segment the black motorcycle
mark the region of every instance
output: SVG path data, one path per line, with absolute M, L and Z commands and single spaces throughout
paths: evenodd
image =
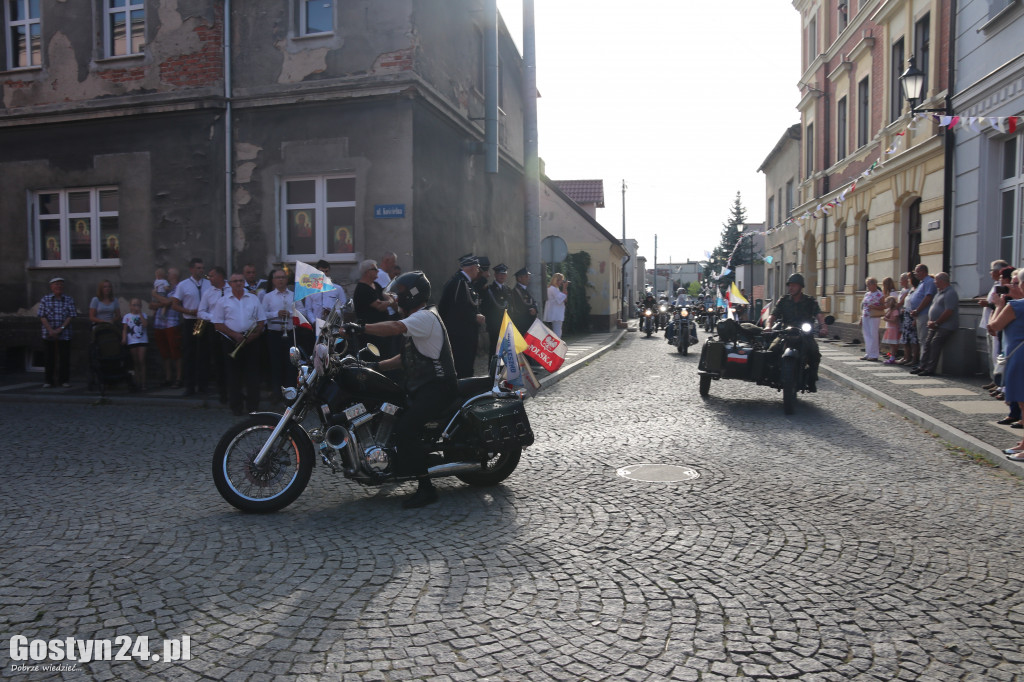
M 700 396 L 707 398 L 712 380 L 737 379 L 771 387 L 782 392 L 784 414 L 793 414 L 798 393 L 810 390 L 808 369 L 801 359 L 801 346 L 805 343 L 813 343 L 814 330 L 811 324 L 806 323 L 799 327 L 778 325 L 768 331 L 749 323 L 740 323 L 730 319 L 721 321 L 717 327 L 717 335 L 704 342 L 698 367 Z M 834 318 L 828 315 L 825 319 L 826 324 L 832 324 Z
M 675 310 L 674 319 L 673 342 L 678 352 L 684 355 L 688 355 L 688 347 L 698 344 L 697 327 L 694 315 L 689 307 L 680 307 Z
M 650 337 L 655 330 L 656 332 L 657 320 L 657 316 L 655 308 L 650 306 L 642 307 L 640 317 L 640 328 L 645 333 L 646 337 Z
M 407 403 L 404 391 L 388 377 L 366 366 L 364 361 L 376 358 L 376 348 L 370 343 L 356 356 L 349 352 L 352 343 L 340 335 L 341 312 L 336 305 L 315 345 L 311 364 L 297 347 L 290 350 L 290 357 L 299 370 L 298 386 L 282 390 L 287 406 L 283 414 L 265 412 L 255 413 L 229 429 L 217 444 L 212 463 L 213 479 L 224 500 L 242 511 L 262 513 L 278 511 L 297 499 L 308 484 L 317 454 L 326 467 L 364 485 L 375 486 L 402 479 L 393 474 L 395 452 L 392 428 Z M 477 377 L 458 380 L 458 397 L 436 422 L 428 423 L 422 439 L 431 452 L 428 473 L 431 477 L 455 476 L 469 485 L 486 486 L 496 485 L 511 475 L 520 461 L 522 450 L 535 440 L 523 404 L 523 395 L 500 380 L 500 364 L 491 377 Z M 349 336 L 358 333 L 358 327 L 349 326 Z M 317 419 L 312 428 L 305 423 Z

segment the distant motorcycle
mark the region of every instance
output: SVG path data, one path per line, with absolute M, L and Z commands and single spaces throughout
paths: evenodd
M 691 314 L 691 310 L 686 307 L 681 307 L 676 310 L 674 320 L 674 336 L 673 340 L 678 353 L 688 356 L 688 347 L 698 344 L 697 327 L 694 315 Z
M 641 317 L 641 327 L 647 337 L 650 337 L 655 330 L 656 326 L 656 317 L 655 312 L 652 308 L 648 307 L 643 309 Z

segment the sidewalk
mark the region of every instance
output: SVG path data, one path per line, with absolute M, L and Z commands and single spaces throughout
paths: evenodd
M 919 425 L 948 443 L 978 454 L 994 464 L 1019 476 L 1024 476 L 1024 464 L 1008 461 L 1002 450 L 1016 444 L 1024 434 L 1024 430 L 994 424 L 1008 414 L 1007 405 L 990 397 L 981 387 L 989 382 L 987 377 L 959 377 L 947 376 L 917 377 L 901 366 L 859 360 L 864 354 L 863 345 L 828 340 L 819 342 L 821 353 L 820 377 L 851 388 Z
M 227 409 L 220 405 L 216 391 L 206 396 L 195 396 L 185 397 L 183 389 L 159 388 L 151 387 L 140 393 L 130 393 L 124 386 L 117 386 L 107 390 L 105 397 L 101 398 L 99 390 L 89 391 L 84 381 L 73 381 L 70 387 L 43 388 L 43 376 L 41 372 L 25 372 L 0 376 L 0 402 L 41 403 L 63 402 L 85 404 L 142 405 L 165 407 L 218 408 Z M 615 330 L 567 338 L 568 350 L 565 363 L 555 374 L 547 374 L 541 369 L 537 374 L 542 387 L 553 384 L 583 367 L 589 362 L 612 348 L 626 334 L 625 330 Z M 486 373 L 486 363 L 481 360 L 478 364 Z M 266 408 L 266 392 L 261 405 Z

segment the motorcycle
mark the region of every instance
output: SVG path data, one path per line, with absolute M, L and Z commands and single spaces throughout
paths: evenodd
M 671 312 L 668 304 L 663 301 L 658 304 L 656 330 L 660 329 L 666 329 L 669 321 Z
M 776 325 L 773 329 L 763 329 L 749 323 L 740 323 L 730 319 L 721 321 L 717 327 L 717 335 L 705 341 L 698 366 L 699 392 L 702 397 L 708 397 L 712 380 L 738 379 L 770 387 L 782 392 L 784 414 L 794 414 L 797 393 L 810 390 L 808 370 L 801 358 L 800 351 L 802 344 L 813 339 L 814 330 L 811 324 L 805 322 L 801 327 Z M 829 315 L 825 320 L 826 324 L 832 324 L 835 318 Z M 779 342 L 772 347 L 777 338 Z
M 676 310 L 674 320 L 674 336 L 673 340 L 678 353 L 688 356 L 688 350 L 689 346 L 698 344 L 697 325 L 695 321 L 695 316 L 691 313 L 691 309 L 687 307 L 681 307 Z
M 340 335 L 341 313 L 336 304 L 314 348 L 312 367 L 299 348 L 290 348 L 290 360 L 298 369 L 297 386 L 282 389 L 287 407 L 283 413 L 257 412 L 226 431 L 215 448 L 212 464 L 213 478 L 219 494 L 230 504 L 244 512 L 265 513 L 278 511 L 295 501 L 308 485 L 317 455 L 328 469 L 369 487 L 413 478 L 393 474 L 395 451 L 392 430 L 406 403 L 405 393 L 392 379 L 364 365 L 379 354 L 372 343 L 353 356 L 351 336 L 358 336 L 358 325 L 345 325 L 346 335 Z M 437 421 L 428 423 L 422 437 L 429 451 L 429 477 L 453 476 L 472 486 L 494 486 L 509 477 L 517 467 L 523 450 L 535 440 L 523 403 L 523 395 L 501 379 L 501 363 L 494 363 L 493 376 L 467 378 L 458 381 L 458 398 Z M 307 427 L 306 418 L 316 416 L 315 426 Z
M 645 334 L 649 338 L 656 329 L 656 315 L 654 309 L 650 307 L 646 307 L 642 309 L 641 320 L 641 328 Z

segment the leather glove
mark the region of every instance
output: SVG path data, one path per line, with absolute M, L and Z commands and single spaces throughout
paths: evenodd
M 365 325 L 358 323 L 345 323 L 343 327 L 346 333 L 359 334 L 365 334 Z

